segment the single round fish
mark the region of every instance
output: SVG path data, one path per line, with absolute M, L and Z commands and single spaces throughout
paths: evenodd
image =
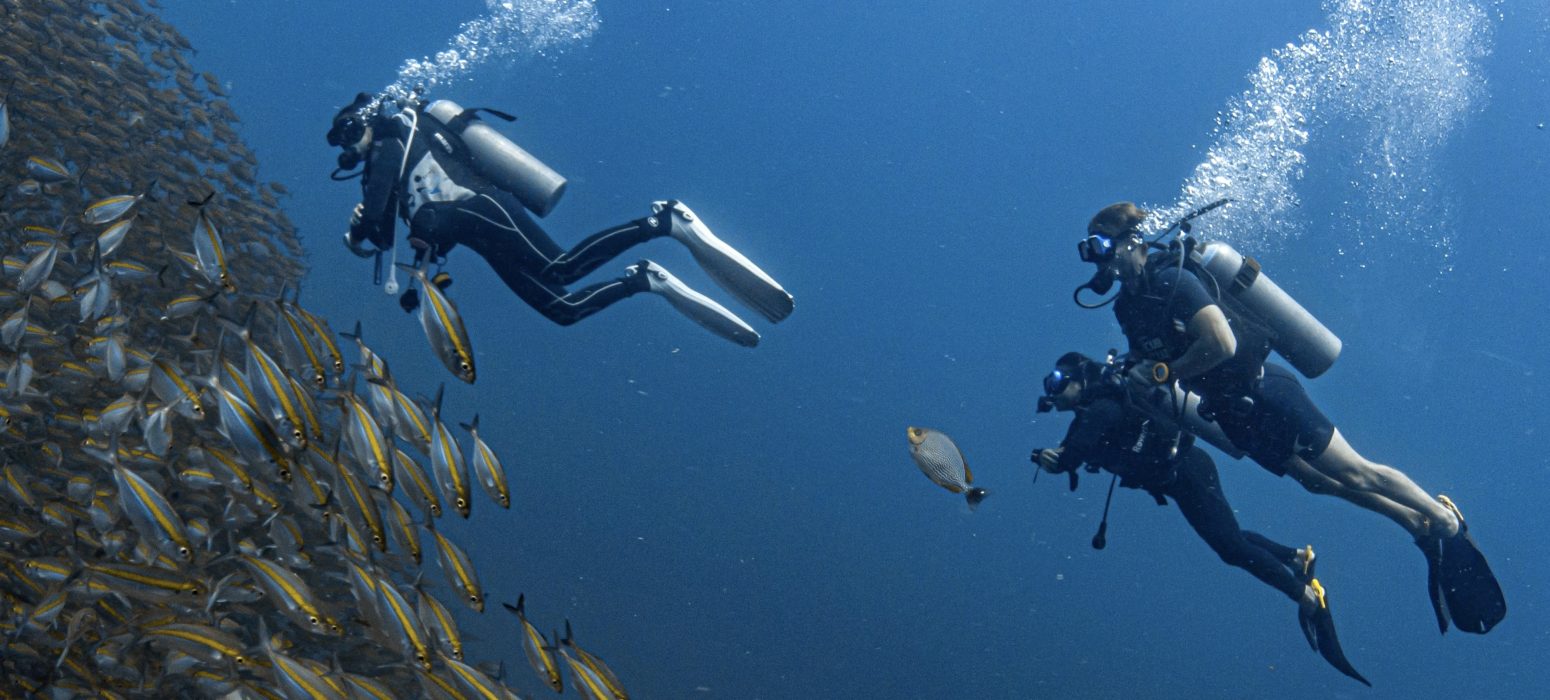
M 936 484 L 954 493 L 964 493 L 970 509 L 974 509 L 987 494 L 985 489 L 972 486 L 973 475 L 961 451 L 947 435 L 933 429 L 913 427 L 906 428 L 911 456 L 920 470 Z

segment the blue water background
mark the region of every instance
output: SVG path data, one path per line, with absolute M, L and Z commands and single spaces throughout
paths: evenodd
M 1400 239 L 1345 257 L 1331 247 L 1352 244 L 1333 211 L 1351 193 L 1319 155 L 1339 150 L 1315 138 L 1300 188 L 1305 235 L 1252 253 L 1346 342 L 1342 360 L 1309 391 L 1363 453 L 1453 496 L 1498 572 L 1511 606 L 1508 620 L 1486 637 L 1437 635 L 1424 590 L 1423 559 L 1402 530 L 1376 516 L 1219 457 L 1225 487 L 1244 525 L 1294 545 L 1315 542 L 1346 652 L 1377 688 L 1370 692 L 1333 671 L 1301 639 L 1291 604 L 1249 576 L 1223 566 L 1173 509 L 1156 507 L 1142 493 L 1117 493 L 1107 550 L 1090 548 L 1107 479 L 1088 478 L 1074 495 L 1060 478 L 1030 485 L 1032 446 L 1054 445 L 1064 417 L 1034 417 L 1037 381 L 1062 351 L 1098 353 L 1121 342 L 1109 312 L 1080 311 L 1067 299 L 1087 274 L 1072 247 L 1098 207 L 1120 199 L 1170 202 L 1209 142 L 1211 121 L 1267 52 L 1322 24 L 1318 3 L 604 2 L 602 30 L 587 45 L 555 58 L 482 69 L 436 94 L 521 115 L 504 130 L 571 180 L 564 202 L 544 223 L 562 245 L 643 213 L 651 199 L 681 197 L 795 294 L 798 306 L 754 351 L 743 350 L 695 328 L 658 298 L 631 299 L 573 328 L 556 328 L 515 299 L 473 253 L 455 253 L 453 290 L 477 346 L 480 381 L 457 385 L 434 360 L 421 333 L 338 242 L 358 188 L 325 178 L 327 119 L 358 90 L 376 91 L 404 59 L 440 51 L 459 23 L 485 11 L 477 0 L 412 3 L 166 1 L 166 14 L 200 49 L 195 62 L 227 83 L 265 177 L 296 193 L 284 206 L 303 231 L 313 268 L 301 299 L 342 331 L 359 319 L 401 385 L 428 395 L 448 380 L 447 420 L 480 419 L 516 491 L 510 512 L 482 498 L 467 524 L 442 519 L 466 544 L 492 601 L 485 615 L 463 615 L 479 658 L 505 660 L 511 683 L 528 693 L 547 694 L 521 661 L 514 620 L 492 603 L 527 594 L 529 616 L 546 629 L 571 618 L 577 641 L 609 661 L 637 698 L 1528 697 L 1547 687 L 1545 347 L 1550 344 L 1544 210 L 1550 192 L 1549 10 L 1534 1 L 1490 5 L 1494 52 L 1484 62 L 1489 97 L 1436 155 L 1438 205 L 1456 239 L 1449 272 L 1437 251 Z M 925 424 L 953 435 L 991 495 L 977 513 L 922 478 L 906 454 L 904 426 Z M 671 240 L 640 251 L 726 300 Z

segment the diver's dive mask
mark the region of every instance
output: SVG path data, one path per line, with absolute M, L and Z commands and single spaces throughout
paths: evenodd
M 1044 395 L 1038 399 L 1036 410 L 1039 414 L 1049 412 L 1055 408 L 1055 397 L 1064 392 L 1075 378 L 1073 374 L 1058 368 L 1047 375 L 1043 381 Z
M 338 168 L 331 177 L 335 179 L 350 179 L 340 177 L 338 173 L 353 170 L 362 162 L 363 156 L 354 146 L 362 140 L 369 125 L 370 117 L 366 111 L 373 97 L 363 92 L 357 94 L 353 102 L 336 113 L 326 137 L 329 145 L 344 149 L 337 159 Z
M 1118 251 L 1119 241 L 1115 238 L 1100 232 L 1095 232 L 1088 235 L 1078 243 L 1077 248 L 1082 261 L 1095 264 L 1098 268 L 1090 281 L 1074 290 L 1073 297 L 1078 305 L 1088 308 L 1096 308 L 1107 303 L 1087 304 L 1079 299 L 1082 289 L 1089 289 L 1099 296 L 1107 295 L 1118 275 L 1111 265 Z
M 327 135 L 329 146 L 341 147 L 356 143 L 362 138 L 369 119 L 366 109 L 372 104 L 372 95 L 362 92 L 357 94 L 352 103 L 339 110 L 334 117 Z
M 1077 245 L 1080 259 L 1085 262 L 1103 264 L 1112 259 L 1115 253 L 1116 245 L 1114 239 L 1101 234 L 1090 234 Z
M 329 145 L 337 147 L 345 147 L 352 146 L 361 140 L 364 135 L 366 126 L 364 116 L 356 112 L 342 112 L 335 119 L 332 126 L 327 135 Z

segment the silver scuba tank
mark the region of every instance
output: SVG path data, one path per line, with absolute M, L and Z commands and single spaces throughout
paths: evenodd
M 473 114 L 463 116 L 465 109 L 451 100 L 438 100 L 429 104 L 424 110 L 461 137 L 472 157 L 472 165 L 478 172 L 499 187 L 513 194 L 529 210 L 541 217 L 546 216 L 555 206 L 565 191 L 566 179 Z
M 1342 350 L 1342 341 L 1266 275 L 1261 270 L 1257 260 L 1242 255 L 1223 241 L 1203 244 L 1195 253 L 1199 267 L 1215 280 L 1223 296 L 1230 296 L 1236 306 L 1246 310 L 1271 331 L 1271 347 L 1301 373 L 1311 379 L 1323 374 L 1336 360 Z
M 1166 385 L 1156 387 L 1146 392 L 1135 402 L 1148 417 L 1166 424 L 1178 427 L 1215 447 L 1225 454 L 1236 459 L 1244 457 L 1246 453 L 1234 445 L 1216 422 L 1207 420 L 1197 413 L 1201 398 L 1196 394 L 1184 391 L 1175 381 Z

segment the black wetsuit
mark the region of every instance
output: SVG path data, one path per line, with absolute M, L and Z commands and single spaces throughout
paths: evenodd
M 509 287 L 528 304 L 558 324 L 569 325 L 648 287 L 644 275 L 607 280 L 573 292 L 564 289 L 631 247 L 668 233 L 670 224 L 664 218 L 646 217 L 601 231 L 565 252 L 528 214 L 517 198 L 480 176 L 468 161 L 461 142 L 432 117 L 406 110 L 399 115 L 376 120 L 363 180 L 363 214 L 349 233 L 355 244 L 368 239 L 381 250 L 393 247 L 395 220 L 401 217 L 410 222 L 410 236 L 428 245 L 431 256 L 440 257 L 461 243 L 482 256 Z
M 1229 316 L 1238 349 L 1233 357 L 1198 377 L 1183 381 L 1184 388 L 1201 395 L 1203 409 L 1211 414 L 1228 438 L 1258 464 L 1277 475 L 1285 475 L 1288 461 L 1294 455 L 1312 461 L 1329 446 L 1335 426 L 1314 404 L 1291 371 L 1266 361 L 1270 349 L 1265 330 L 1253 327 L 1247 319 L 1234 320 Z M 1113 309 L 1135 357 L 1171 363 L 1183 354 L 1191 342 L 1185 329 L 1190 319 L 1200 310 L 1217 302 L 1193 272 L 1179 270 L 1175 256 L 1153 255 L 1141 282 L 1124 285 Z
M 1172 455 L 1177 433 L 1158 426 L 1138 411 L 1130 410 L 1116 397 L 1101 397 L 1077 409 L 1062 446 L 1059 468 L 1067 472 L 1087 464 L 1115 473 L 1124 487 L 1145 489 L 1161 503 L 1171 497 L 1196 533 L 1228 564 L 1243 569 L 1298 602 L 1305 588 L 1294 573 L 1296 552 L 1257 533 L 1241 529 L 1222 490 L 1215 464 L 1207 453 L 1193 445 L 1193 438 L 1185 433 L 1179 442 L 1177 456 Z

